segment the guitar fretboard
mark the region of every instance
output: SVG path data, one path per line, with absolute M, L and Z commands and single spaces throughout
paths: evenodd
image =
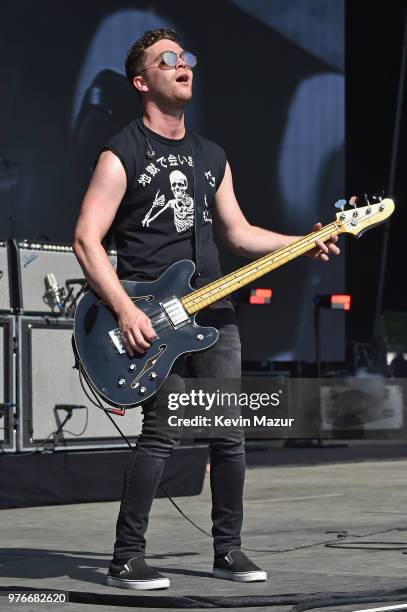
M 343 229 L 343 225 L 339 222 L 334 222 L 325 226 L 316 232 L 313 232 L 290 244 L 273 252 L 211 283 L 200 289 L 194 291 L 181 298 L 182 305 L 189 314 L 193 314 L 239 289 L 289 261 L 294 259 L 312 249 L 315 245 L 315 240 L 319 239 L 323 241 L 327 240 L 332 233 L 339 234 Z

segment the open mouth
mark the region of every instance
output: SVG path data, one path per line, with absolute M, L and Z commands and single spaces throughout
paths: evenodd
M 187 74 L 183 74 L 176 78 L 176 82 L 184 82 L 184 83 L 189 81 L 189 78 Z

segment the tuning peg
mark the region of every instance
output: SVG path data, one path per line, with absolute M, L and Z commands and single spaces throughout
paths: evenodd
M 368 206 L 366 210 L 366 214 L 370 214 L 371 212 L 371 205 L 369 200 L 367 194 L 364 194 L 364 198 Z M 374 196 L 372 196 L 373 199 L 378 199 Z
M 342 220 L 344 220 L 346 216 L 345 217 L 344 209 L 347 203 L 346 199 L 339 199 L 335 204 L 335 208 L 340 210 L 341 211 L 341 215 L 340 213 L 339 217 Z
M 342 212 L 347 203 L 346 199 L 339 199 L 335 204 L 335 208 L 340 209 Z
M 353 217 L 357 217 L 358 215 L 358 211 L 356 210 L 357 202 L 357 198 L 356 196 L 352 196 L 349 201 L 349 203 L 354 209 L 354 211 L 352 215 Z
M 383 198 L 382 196 L 372 196 L 372 199 L 377 201 L 379 204 L 380 202 L 379 211 L 383 211 L 385 207 L 383 203 L 382 204 Z M 371 212 L 370 204 L 369 202 L 369 207 L 366 212 L 367 212 L 367 214 Z M 382 191 L 383 197 L 384 195 L 384 191 Z

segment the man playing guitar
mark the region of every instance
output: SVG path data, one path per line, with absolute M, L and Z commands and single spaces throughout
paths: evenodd
M 126 76 L 141 98 L 142 116 L 113 137 L 101 152 L 82 205 L 75 232 L 74 250 L 90 286 L 116 316 L 126 350 L 129 356 L 145 352 L 155 335 L 150 319 L 129 297 L 119 281 L 124 279 L 146 281 L 157 279 L 171 264 L 181 259 L 194 259 L 194 223 L 200 224 L 202 246 L 194 287 L 199 288 L 221 276 L 218 254 L 212 233 L 213 225 L 231 250 L 240 255 L 255 259 L 288 245 L 300 237 L 284 235 L 252 225 L 245 218 L 235 197 L 231 172 L 223 148 L 200 136 L 204 164 L 205 204 L 201 220 L 194 218 L 194 163 L 190 133 L 184 123 L 184 110 L 192 95 L 193 72 L 197 59 L 179 44 L 173 30 L 159 29 L 144 34 L 130 49 L 126 62 Z M 160 408 L 160 392 L 143 406 L 143 427 L 126 471 L 113 556 L 107 579 L 108 585 L 131 589 L 152 589 L 169 587 L 169 580 L 147 565 L 144 558 L 146 543 L 145 537 L 151 505 L 167 459 L 179 439 L 179 431 L 175 428 L 162 429 L 156 426 Z M 233 433 L 211 440 L 210 449 L 214 560 L 213 571 L 216 577 L 237 581 L 265 581 L 267 573 L 249 560 L 241 550 L 241 530 L 243 518 L 243 489 L 245 469 L 244 432 L 237 428 Z M 222 299 L 200 314 L 199 322 L 216 327 L 219 331 L 219 341 L 206 351 L 191 354 L 185 359 L 177 360 L 165 384 L 166 390 L 182 392 L 184 376 L 212 378 L 241 378 L 240 340 L 232 303 L 227 299 Z M 330 254 L 339 254 L 334 233 L 324 242 L 317 240 L 309 255 L 318 260 L 328 261 Z M 118 257 L 117 272 L 113 269 L 101 241 L 110 233 L 114 234 Z

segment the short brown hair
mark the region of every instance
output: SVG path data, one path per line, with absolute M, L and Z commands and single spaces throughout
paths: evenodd
M 143 67 L 145 52 L 146 49 L 162 39 L 168 39 L 176 42 L 176 34 L 172 29 L 164 28 L 158 28 L 160 29 L 150 30 L 145 32 L 132 46 L 128 51 L 125 63 L 126 75 L 128 81 L 132 84 L 134 77 L 138 75 Z

